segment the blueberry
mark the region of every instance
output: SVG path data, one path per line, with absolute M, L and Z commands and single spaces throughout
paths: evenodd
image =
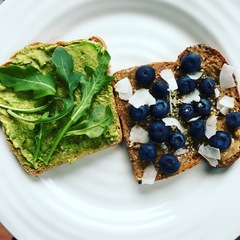
M 193 53 L 189 53 L 185 55 L 184 55 L 181 61 L 181 66 L 186 73 L 191 73 L 196 72 L 200 70 L 201 63 L 201 59 L 200 59 L 199 55 Z
M 175 133 L 170 134 L 169 139 L 169 144 L 172 148 L 177 149 L 182 148 L 185 144 L 186 139 L 184 135 L 182 133 L 178 132 L 173 132 Z
M 149 138 L 153 141 L 159 143 L 165 142 L 168 139 L 169 135 L 169 128 L 165 126 L 165 124 L 164 123 L 159 121 L 160 122 L 151 122 L 149 125 L 148 134 L 149 132 Z
M 197 114 L 201 116 L 205 116 L 209 115 L 211 107 L 211 103 L 208 99 L 204 98 L 201 98 L 199 102 L 194 102 L 194 108 Z
M 178 90 L 181 94 L 185 95 L 190 93 L 193 92 L 196 87 L 196 81 L 191 79 L 190 77 L 186 76 L 182 76 L 178 79 L 177 83 L 178 87 Z
M 153 116 L 157 118 L 163 118 L 169 113 L 170 109 L 170 105 L 166 100 L 162 99 L 158 99 L 155 105 L 151 105 L 150 107 L 150 111 L 152 115 Z
M 238 112 L 230 112 L 232 113 L 228 113 L 226 116 L 226 122 L 227 126 L 232 128 L 236 128 L 240 127 L 240 113 Z
M 138 152 L 141 159 L 149 162 L 154 160 L 157 156 L 157 151 L 156 147 L 152 144 L 148 143 L 145 143 L 140 146 L 139 152 Z
M 130 110 L 130 115 L 134 121 L 140 121 L 144 120 L 148 117 L 149 113 L 148 106 L 144 105 L 138 108 L 133 107 L 135 106 L 130 106 L 129 112 Z
M 142 66 L 138 68 L 135 75 L 136 80 L 140 86 L 146 87 L 151 84 L 154 80 L 156 76 L 155 75 L 155 71 L 152 67 L 148 66 Z
M 168 85 L 162 82 L 157 82 L 153 84 L 152 89 L 152 93 L 155 98 L 165 98 L 169 95 L 168 86 Z
M 189 129 L 188 131 L 189 135 L 195 139 L 196 140 L 200 140 L 205 136 L 206 126 L 205 122 L 201 119 L 198 119 L 190 123 Z
M 209 145 L 212 147 L 217 148 L 221 150 L 225 150 L 229 148 L 231 144 L 231 138 L 229 134 L 227 132 L 223 131 L 217 131 L 216 134 L 211 137 L 209 141 Z
M 171 154 L 165 154 L 163 155 L 162 155 L 159 161 L 159 167 L 164 173 L 171 174 L 175 173 L 179 170 L 180 166 L 180 162 L 178 158 L 175 155 Z
M 206 78 L 202 80 L 199 85 L 200 92 L 206 95 L 212 95 L 210 94 L 214 93 L 215 87 L 216 84 L 214 80 L 210 78 Z
M 194 112 L 194 108 L 192 104 L 183 103 L 183 105 L 182 103 L 179 109 L 179 115 L 182 119 L 187 120 L 191 119 L 194 115 L 195 111 Z

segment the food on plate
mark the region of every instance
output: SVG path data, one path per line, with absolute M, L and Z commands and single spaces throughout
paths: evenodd
M 10 146 L 24 170 L 31 175 L 38 175 L 49 169 L 68 162 L 72 163 L 78 158 L 117 144 L 121 141 L 122 135 L 111 84 L 113 77 L 108 75 L 110 56 L 102 39 L 93 37 L 87 40 L 83 39 L 69 42 L 58 42 L 54 44 L 34 43 L 27 46 L 13 55 L 7 63 L 0 67 L 0 121 L 3 131 Z
M 178 57 L 177 62 L 159 62 L 133 67 L 119 71 L 114 74 L 115 78 L 114 85 L 117 110 L 119 115 L 135 178 L 138 182 L 151 184 L 155 181 L 174 176 L 193 167 L 204 159 L 214 167 L 225 167 L 234 163 L 240 157 L 240 108 L 239 95 L 236 78 L 233 73 L 233 69 L 219 52 L 207 45 L 199 44 L 185 49 Z

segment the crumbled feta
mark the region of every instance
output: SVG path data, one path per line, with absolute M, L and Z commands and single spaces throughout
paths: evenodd
M 138 108 L 143 105 L 154 105 L 156 103 L 156 99 L 150 94 L 148 89 L 142 88 L 137 90 L 136 90 L 134 94 L 129 98 L 129 103 L 135 107 L 136 108 Z

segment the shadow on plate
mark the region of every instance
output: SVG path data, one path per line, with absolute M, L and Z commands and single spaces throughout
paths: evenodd
M 227 170 L 228 172 L 229 170 L 231 167 L 232 166 L 222 168 L 218 168 L 210 166 L 209 164 L 205 162 L 203 170 L 204 172 L 210 175 L 217 175 L 226 174 Z

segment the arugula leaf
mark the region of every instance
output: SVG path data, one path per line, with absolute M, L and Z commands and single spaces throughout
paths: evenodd
M 32 91 L 33 93 L 33 97 L 34 99 L 38 99 L 47 96 L 56 94 L 55 81 L 53 77 L 49 74 L 48 75 L 44 75 L 36 68 L 30 65 L 25 68 L 22 68 L 18 66 L 12 65 L 11 65 L 4 67 L 0 67 L 0 81 L 3 86 L 13 88 L 14 92 L 27 91 Z
M 73 124 L 86 114 L 90 106 L 91 106 L 92 100 L 96 93 L 100 92 L 104 86 L 106 86 L 111 82 L 113 81 L 114 77 L 112 76 L 107 76 L 106 73 L 108 68 L 108 64 L 110 60 L 110 56 L 106 50 L 101 57 L 100 55 L 98 67 L 95 71 L 89 67 L 85 67 L 84 71 L 85 70 L 90 76 L 87 76 L 82 73 L 81 74 L 80 83 L 81 85 L 82 101 L 73 111 L 73 113 L 71 117 Z
M 63 48 L 61 47 L 57 47 L 54 51 L 52 57 L 52 61 L 56 68 L 56 74 L 59 79 L 64 82 L 65 82 L 68 88 L 68 98 L 65 98 L 61 99 L 55 98 L 55 101 L 52 103 L 56 105 L 54 113 L 50 114 L 44 114 L 38 118 L 34 119 L 30 117 L 24 117 L 14 112 L 14 111 L 18 111 L 14 109 L 9 109 L 8 112 L 10 115 L 21 120 L 30 122 L 35 123 L 47 123 L 58 120 L 65 116 L 70 112 L 73 107 L 74 103 L 74 92 L 77 87 L 78 87 L 81 74 L 79 72 L 74 74 L 73 69 L 74 64 L 72 56 Z M 57 101 L 61 101 L 63 106 L 62 105 L 61 110 L 56 103 Z
M 24 109 L 22 108 L 18 108 L 11 106 L 3 104 L 0 104 L 0 107 L 11 110 L 18 112 L 30 113 L 34 113 L 44 110 L 49 107 L 49 106 L 51 103 L 51 101 L 50 101 L 45 104 L 35 108 Z
M 85 120 L 71 128 L 65 135 L 65 136 L 78 135 L 86 135 L 90 138 L 94 138 L 98 137 L 102 134 L 106 127 L 110 125 L 112 123 L 113 119 L 113 114 L 110 107 L 102 104 L 101 104 L 96 107 L 95 107 L 91 113 L 91 114 L 87 120 Z
M 103 87 L 107 86 L 114 78 L 106 75 L 108 69 L 108 65 L 110 60 L 110 56 L 106 50 L 99 57 L 98 61 L 98 65 L 95 71 L 89 67 L 84 70 L 91 76 L 87 76 L 82 73 L 81 74 L 80 82 L 81 86 L 81 101 L 78 105 L 74 107 L 70 119 L 58 132 L 53 144 L 50 149 L 44 162 L 48 165 L 51 157 L 56 148 L 61 140 L 71 127 L 73 125 L 80 119 L 85 115 L 91 106 L 92 101 L 95 94 L 101 91 Z
M 79 80 L 81 75 L 82 74 L 78 72 L 74 73 L 73 71 L 73 67 L 74 65 L 72 56 L 62 47 L 57 47 L 54 52 L 52 57 L 52 61 L 56 67 L 56 72 L 57 74 L 60 78 L 62 80 L 67 84 L 69 91 L 69 97 L 73 98 L 73 93 L 76 88 L 77 88 L 79 84 Z
M 34 156 L 34 162 L 36 162 L 39 156 L 40 152 L 41 145 L 43 138 L 43 125 L 41 124 L 37 124 L 35 127 L 34 131 L 38 133 L 35 135 L 35 139 L 36 145 Z
M 22 110 L 24 109 L 17 109 L 19 110 L 9 108 L 7 111 L 10 116 L 11 114 L 11 116 L 24 121 L 35 123 L 47 123 L 58 120 L 62 118 L 67 115 L 72 108 L 73 107 L 73 103 L 72 100 L 68 99 L 57 99 L 56 97 L 55 101 L 51 101 L 54 106 L 55 104 L 55 109 L 54 113 L 49 114 L 51 113 L 48 111 L 43 113 L 39 118 L 35 119 L 30 117 L 26 117 L 16 113 L 13 111 L 24 112 L 28 112 L 26 111 L 19 111 Z M 56 103 L 57 101 L 61 101 L 63 106 L 61 107 L 61 111 L 59 107 L 56 107 L 57 104 Z M 43 106 L 42 109 L 40 108 L 38 109 L 42 110 L 43 110 Z M 33 113 L 34 111 L 30 112 Z M 1 108 L 1 104 L 0 106 Z

